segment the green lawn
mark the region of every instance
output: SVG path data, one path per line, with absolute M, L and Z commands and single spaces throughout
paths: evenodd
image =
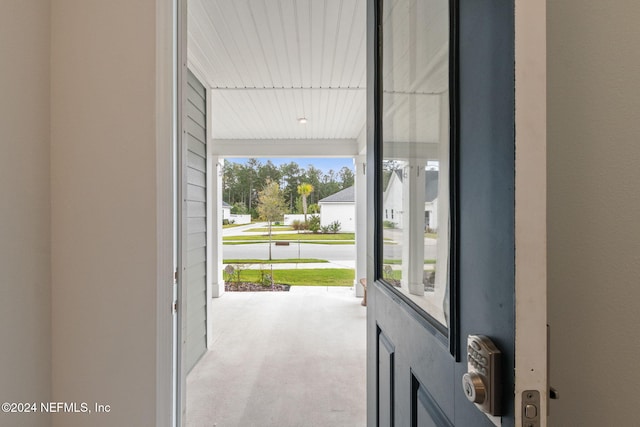
M 273 273 L 275 283 L 299 286 L 352 286 L 355 276 L 354 269 L 293 269 L 275 270 L 274 268 Z M 240 281 L 260 282 L 261 276 L 260 270 L 242 270 L 240 274 Z M 271 270 L 264 269 L 266 274 L 270 274 Z M 235 277 L 231 282 L 235 281 Z
M 299 240 L 301 241 L 322 240 L 355 240 L 355 233 L 318 234 L 308 233 L 289 233 L 287 234 L 278 234 L 272 235 L 272 241 L 280 240 L 296 242 Z M 268 235 L 257 236 L 231 236 L 223 237 L 223 242 L 236 241 L 243 241 L 252 240 L 269 241 Z
M 289 259 L 276 259 L 272 260 L 260 259 L 224 259 L 223 262 L 225 264 L 271 264 L 294 263 L 328 263 L 328 260 L 309 258 L 293 258 Z
M 386 279 L 390 279 L 401 280 L 402 278 L 402 271 L 400 270 L 393 270 L 390 275 L 384 274 L 383 273 L 383 278 Z
M 308 240 L 301 240 L 299 244 L 313 244 L 336 245 L 354 245 L 355 243 L 354 241 L 344 240 L 330 241 L 316 240 L 318 241 Z M 240 245 L 262 243 L 269 243 L 269 240 L 249 240 L 245 241 L 239 240 L 241 241 L 224 241 L 223 244 L 226 245 Z M 299 243 L 296 241 L 291 241 L 291 246 Z M 275 245 L 275 238 L 274 243 Z
M 272 229 L 273 232 L 288 231 L 294 231 L 293 227 L 285 226 L 273 226 Z M 269 231 L 269 227 L 256 227 L 258 228 L 253 228 L 242 231 L 244 232 L 265 232 L 265 233 Z

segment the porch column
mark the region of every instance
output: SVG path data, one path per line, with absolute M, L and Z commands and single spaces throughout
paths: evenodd
M 360 282 L 360 278 L 366 278 L 367 262 L 367 245 L 366 232 L 367 228 L 366 223 L 367 222 L 366 205 L 367 188 L 366 181 L 366 156 L 363 155 L 354 157 L 355 183 L 355 218 L 356 222 L 355 237 L 355 254 L 356 258 L 355 269 L 355 277 L 354 284 L 356 297 L 360 297 L 364 296 L 364 290 Z
M 208 211 L 207 216 L 207 275 L 211 290 L 210 297 L 215 298 L 220 297 L 224 292 L 224 282 L 222 272 L 222 220 L 223 216 L 222 209 L 222 159 L 217 156 L 208 156 L 208 162 L 209 180 L 208 184 L 209 192 L 211 195 L 207 202 Z
M 424 266 L 425 194 L 425 172 L 426 160 L 410 159 L 403 170 L 403 194 L 402 231 L 403 235 L 402 256 L 402 282 L 407 283 L 410 294 L 419 295 L 424 295 L 424 286 L 423 282 Z

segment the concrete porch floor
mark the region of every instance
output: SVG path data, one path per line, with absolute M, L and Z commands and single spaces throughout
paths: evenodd
M 187 408 L 186 425 L 192 427 L 247 427 L 251 426 L 306 427 L 357 427 L 366 425 L 366 388 L 365 384 L 366 334 L 366 308 L 360 305 L 361 299 L 353 297 L 353 288 L 331 287 L 292 287 L 291 292 L 226 293 L 220 298 L 213 300 L 213 346 L 194 368 L 187 378 Z

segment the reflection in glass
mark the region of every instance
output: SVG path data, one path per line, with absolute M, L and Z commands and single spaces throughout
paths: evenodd
M 382 213 L 384 241 L 382 267 L 384 281 L 407 296 L 436 320 L 446 326 L 448 313 L 449 213 L 449 0 L 388 0 L 384 2 L 383 25 L 383 192 Z

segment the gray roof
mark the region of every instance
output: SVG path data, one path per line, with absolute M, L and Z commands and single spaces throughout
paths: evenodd
M 222 207 L 225 208 L 231 208 L 232 206 L 226 202 L 224 201 L 222 201 Z
M 425 170 L 425 202 L 431 202 L 436 199 L 438 195 L 438 191 L 439 171 L 435 170 Z M 396 174 L 401 183 L 403 180 L 403 175 L 401 170 L 395 170 Z
M 439 182 L 438 176 L 439 172 L 432 170 L 427 170 L 425 175 L 426 175 L 425 179 L 426 183 L 425 188 L 425 202 L 431 202 L 438 197 L 438 180 Z
M 351 186 L 320 200 L 319 199 L 319 203 L 347 203 L 351 202 L 351 203 L 355 202 L 355 195 L 354 186 Z

